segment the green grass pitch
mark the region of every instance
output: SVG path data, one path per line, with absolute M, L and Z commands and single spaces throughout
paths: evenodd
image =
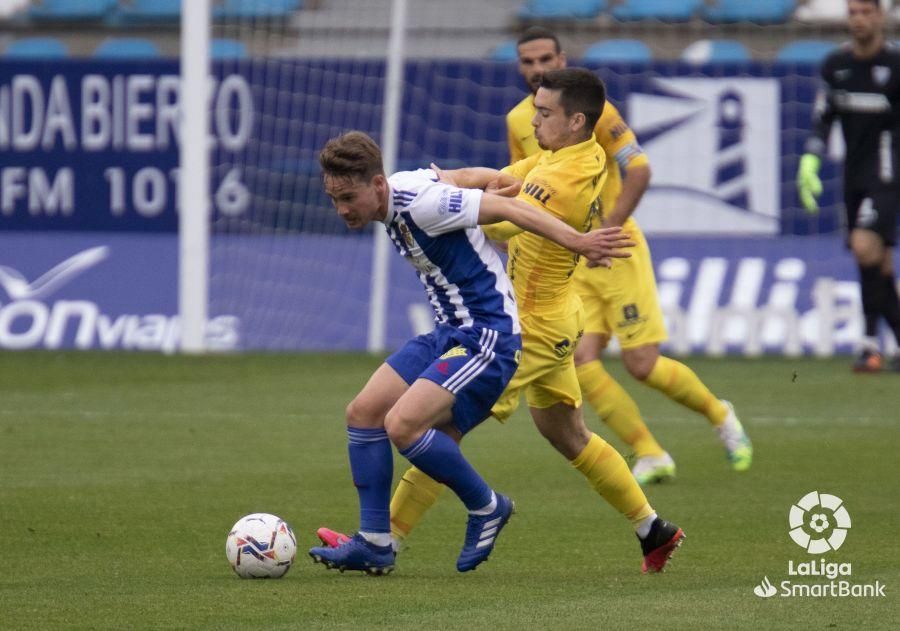
M 506 427 L 488 420 L 465 440 L 464 451 L 494 486 L 515 498 L 518 508 L 490 561 L 471 574 L 459 575 L 453 566 L 464 534 L 465 514 L 456 498 L 447 493 L 412 536 L 394 574 L 382 579 L 328 571 L 305 555 L 320 524 L 351 531 L 356 524 L 356 497 L 348 474 L 343 409 L 379 361 L 360 355 L 261 355 L 190 358 L 136 354 L 0 353 L 0 531 L 4 541 L 0 574 L 0 629 L 92 628 L 415 629 L 897 629 L 900 576 L 897 437 L 900 424 L 900 375 L 853 376 L 845 359 L 686 360 L 716 392 L 733 400 L 756 446 L 755 465 L 744 475 L 729 471 L 719 442 L 705 421 L 626 377 L 615 360 L 609 366 L 636 398 L 655 433 L 679 463 L 677 481 L 648 490 L 651 501 L 661 514 L 683 526 L 688 537 L 666 574 L 641 576 L 639 549 L 630 528 L 538 434 L 522 409 Z M 843 547 L 826 560 L 852 563 L 852 582 L 885 583 L 887 598 L 758 598 L 752 590 L 766 575 L 774 584 L 787 578 L 787 564 L 815 559 L 788 538 L 788 509 L 811 489 L 841 496 L 854 522 Z M 254 511 L 272 512 L 290 521 L 298 538 L 298 557 L 287 577 L 277 581 L 242 581 L 232 573 L 224 557 L 225 534 L 238 517 Z M 609 433 L 588 413 L 590 426 L 609 439 Z M 397 476 L 406 463 L 396 456 Z

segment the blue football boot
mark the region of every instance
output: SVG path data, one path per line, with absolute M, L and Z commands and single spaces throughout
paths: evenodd
M 395 554 L 391 546 L 378 546 L 368 541 L 357 532 L 352 538 L 336 547 L 321 546 L 311 548 L 308 553 L 315 563 L 322 563 L 329 569 L 362 571 L 372 575 L 384 575 L 390 573 L 394 568 Z
M 469 515 L 464 545 L 457 562 L 457 571 L 464 572 L 472 570 L 488 558 L 494 547 L 497 537 L 515 510 L 514 502 L 509 498 L 497 492 L 497 507 L 490 515 Z

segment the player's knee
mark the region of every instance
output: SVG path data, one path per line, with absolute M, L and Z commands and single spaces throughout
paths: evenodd
M 399 410 L 395 407 L 386 414 L 384 420 L 384 426 L 390 441 L 400 449 L 404 449 L 414 442 L 417 437 L 418 422 L 403 411 Z
M 857 229 L 852 232 L 850 236 L 850 248 L 858 264 L 865 267 L 879 266 L 883 264 L 886 250 L 880 236 L 870 231 Z
M 563 423 L 556 422 L 542 423 L 536 421 L 537 428 L 544 438 L 560 453 L 569 460 L 576 458 L 590 439 L 590 433 L 583 421 L 579 423 L 574 421 Z
M 644 354 L 629 356 L 628 353 L 622 353 L 623 363 L 631 376 L 640 381 L 645 381 L 649 376 L 655 365 L 658 355 L 649 356 Z
M 382 425 L 384 421 L 384 415 L 377 405 L 361 397 L 356 397 L 347 406 L 345 412 L 345 417 L 347 425 L 353 427 L 378 427 Z
M 595 334 L 585 334 L 576 348 L 574 356 L 574 360 L 576 367 L 598 359 L 608 343 L 608 337 Z
M 579 345 L 574 354 L 574 362 L 577 367 L 590 362 L 597 358 L 597 355 L 590 349 L 583 346 Z

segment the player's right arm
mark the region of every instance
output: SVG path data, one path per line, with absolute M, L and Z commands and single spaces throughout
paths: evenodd
M 821 158 L 826 153 L 828 137 L 836 115 L 833 99 L 831 64 L 826 61 L 822 69 L 822 85 L 817 95 L 812 117 L 812 131 L 805 145 L 805 152 L 800 160 L 797 176 L 797 189 L 802 204 L 808 212 L 818 212 L 817 198 L 821 195 L 823 188 L 818 174 L 821 164 Z
M 520 230 L 525 230 L 546 238 L 574 252 L 584 256 L 591 262 L 609 265 L 608 258 L 626 258 L 631 255 L 625 250 L 635 245 L 619 227 L 612 227 L 581 233 L 549 213 L 518 199 L 484 193 L 479 208 L 478 223 L 483 226 L 493 224 L 513 224 Z

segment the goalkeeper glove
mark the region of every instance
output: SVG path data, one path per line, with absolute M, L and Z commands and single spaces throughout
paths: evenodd
M 823 188 L 818 173 L 821 164 L 821 160 L 817 155 L 810 153 L 806 153 L 801 157 L 797 175 L 797 187 L 800 200 L 806 210 L 811 213 L 816 213 L 819 209 L 816 198 L 822 194 Z

